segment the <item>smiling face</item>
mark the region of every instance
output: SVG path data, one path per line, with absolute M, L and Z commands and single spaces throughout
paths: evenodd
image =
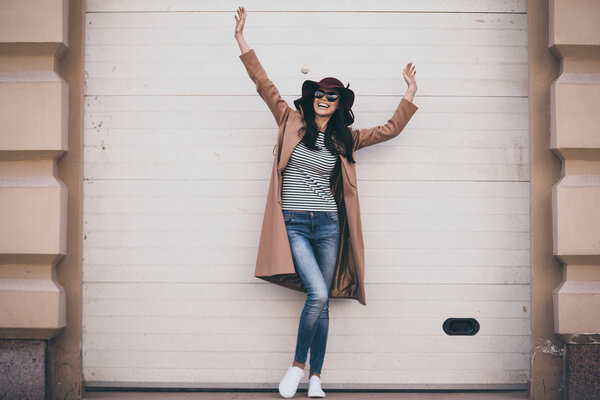
M 325 93 L 334 93 L 338 95 L 338 97 L 335 101 L 331 101 L 327 100 L 327 95 L 320 98 L 314 98 L 313 104 L 316 117 L 317 116 L 326 117 L 330 117 L 336 110 L 340 102 L 340 94 L 337 90 L 333 89 L 325 89 L 320 87 L 316 90 L 319 90 Z

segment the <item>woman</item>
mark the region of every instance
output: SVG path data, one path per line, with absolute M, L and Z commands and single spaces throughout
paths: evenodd
M 307 297 L 300 319 L 294 360 L 279 384 L 279 392 L 284 399 L 293 397 L 302 378 L 309 350 L 310 358 L 309 397 L 325 397 L 321 384 L 320 376 L 326 348 L 329 321 L 328 302 L 330 297 L 354 298 L 365 305 L 364 282 L 364 250 L 356 185 L 354 150 L 393 138 L 399 134 L 418 108 L 412 102 L 417 89 L 415 68 L 410 62 L 402 72 L 408 88 L 396 111 L 386 125 L 369 129 L 353 130 L 349 128 L 355 119 L 351 109 L 355 93 L 335 78 L 327 77 L 318 82 L 307 80 L 302 84 L 302 97 L 293 102 L 297 110 L 292 110 L 282 98 L 244 39 L 243 32 L 247 13 L 239 6 L 236 17 L 235 37 L 242 53 L 240 57 L 259 94 L 268 105 L 279 127 L 272 173 L 257 258 L 255 276 L 286 287 L 307 292 Z

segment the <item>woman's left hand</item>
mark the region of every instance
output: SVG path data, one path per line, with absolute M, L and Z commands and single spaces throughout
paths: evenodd
M 408 86 L 408 91 L 416 92 L 418 88 L 415 78 L 416 74 L 416 70 L 414 65 L 410 61 L 406 66 L 402 72 L 403 74 L 404 79 Z
M 414 65 L 410 61 L 406 66 L 402 72 L 404 79 L 408 86 L 404 98 L 412 103 L 414 100 L 414 96 L 418 88 L 415 77 L 416 75 L 416 70 Z

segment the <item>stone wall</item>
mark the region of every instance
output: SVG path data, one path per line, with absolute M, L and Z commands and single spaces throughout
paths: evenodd
M 8 399 L 44 398 L 54 391 L 56 398 L 79 398 L 81 390 L 80 344 L 81 336 L 81 297 L 77 290 L 81 285 L 78 244 L 81 204 L 81 181 L 80 144 L 77 139 L 81 135 L 82 73 L 82 2 L 62 0 L 10 0 L 2 2 L 0 14 L 0 135 L 0 284 L 0 366 L 4 373 L 0 376 L 0 397 Z M 69 365 L 70 375 L 61 373 L 59 368 L 51 368 L 52 356 Z M 71 337 L 67 345 L 60 341 L 71 331 L 80 332 Z M 68 394 L 56 386 L 68 387 Z M 75 147 L 71 148 L 73 138 Z

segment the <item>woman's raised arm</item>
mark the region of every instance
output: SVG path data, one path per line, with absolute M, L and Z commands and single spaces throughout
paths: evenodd
M 287 119 L 291 110 L 286 101 L 283 100 L 277 88 L 269 78 L 259 61 L 254 51 L 250 49 L 243 36 L 243 31 L 247 13 L 243 7 L 239 7 L 235 18 L 236 22 L 235 37 L 242 52 L 240 58 L 244 65 L 251 79 L 256 85 L 256 89 L 258 93 L 265 102 L 271 111 L 278 125 L 282 125 Z
M 404 79 L 408 86 L 404 96 L 390 120 L 384 125 L 366 129 L 354 130 L 353 132 L 355 143 L 355 150 L 385 141 L 395 137 L 399 135 L 418 108 L 413 102 L 415 94 L 418 88 L 415 77 L 416 73 L 415 67 L 410 61 L 402 71 Z
M 246 53 L 250 50 L 248 45 L 244 37 L 243 32 L 244 27 L 247 14 L 244 7 L 238 7 L 237 13 L 234 17 L 236 21 L 235 32 L 235 38 L 241 50 L 242 54 Z

